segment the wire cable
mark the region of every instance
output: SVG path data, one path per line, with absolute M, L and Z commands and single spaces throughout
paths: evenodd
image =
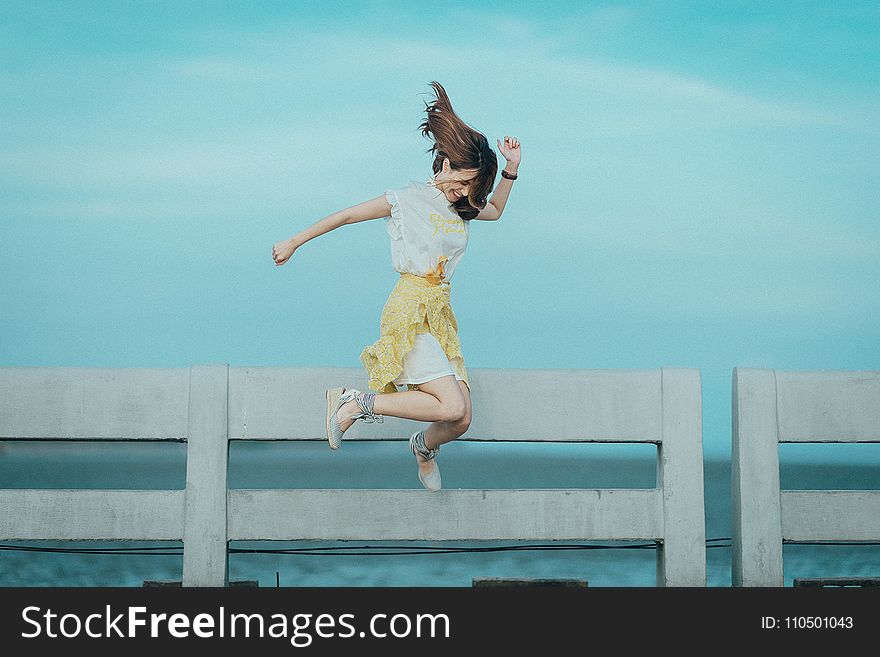
M 656 550 L 661 541 L 646 543 L 615 545 L 593 544 L 545 544 L 470 546 L 403 545 L 358 545 L 280 548 L 251 548 L 229 547 L 228 554 L 266 554 L 312 556 L 409 556 L 413 555 L 481 553 L 527 551 L 630 550 Z M 182 556 L 184 546 L 153 546 L 102 548 L 45 547 L 41 546 L 0 544 L 0 551 L 13 551 L 64 554 L 88 554 L 154 556 Z M 880 542 L 810 541 L 795 541 L 783 540 L 784 545 L 841 546 L 880 546 Z M 731 548 L 731 537 L 706 538 L 706 548 Z

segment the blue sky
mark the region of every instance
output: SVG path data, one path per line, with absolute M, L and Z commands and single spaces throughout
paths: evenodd
M 417 132 L 431 79 L 443 82 L 459 114 L 489 137 L 518 136 L 524 163 L 501 222 L 476 222 L 452 292 L 469 367 L 700 368 L 703 382 L 704 446 L 707 455 L 729 455 L 731 372 L 736 365 L 785 369 L 880 369 L 880 7 L 879 3 L 739 2 L 549 3 L 415 3 L 159 2 L 2 3 L 0 12 L 0 365 L 182 367 L 194 364 L 359 366 L 358 354 L 378 336 L 378 315 L 395 278 L 381 221 L 345 227 L 308 244 L 284 267 L 273 266 L 271 246 L 324 216 L 430 174 L 429 144 Z

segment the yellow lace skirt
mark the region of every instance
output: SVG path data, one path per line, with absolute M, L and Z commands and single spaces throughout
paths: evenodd
M 380 322 L 380 338 L 361 352 L 360 359 L 369 376 L 369 388 L 379 392 L 397 392 L 393 382 L 403 371 L 404 358 L 414 345 L 417 334 L 429 332 L 437 339 L 457 376 L 468 383 L 467 374 L 460 346 L 457 321 L 450 305 L 450 287 L 448 283 L 434 284 L 430 279 L 403 273 L 392 291 L 383 309 Z

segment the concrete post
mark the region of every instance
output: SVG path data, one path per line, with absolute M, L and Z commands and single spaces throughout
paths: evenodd
M 657 484 L 663 494 L 664 539 L 657 552 L 657 586 L 706 586 L 705 518 L 703 484 L 701 382 L 699 369 L 662 368 L 661 372 L 662 414 L 662 442 L 658 445 Z
M 734 368 L 732 384 L 732 432 L 731 483 L 732 537 L 731 560 L 733 586 L 783 586 L 782 529 L 779 468 L 776 377 L 773 370 L 745 368 Z
M 183 571 L 183 586 L 226 586 L 228 581 L 227 554 L 228 371 L 228 365 L 205 365 L 191 367 L 187 440 L 187 473 L 186 478 Z

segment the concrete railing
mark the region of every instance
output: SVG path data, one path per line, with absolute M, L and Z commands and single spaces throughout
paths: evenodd
M 733 372 L 732 401 L 732 585 L 737 586 L 784 586 L 782 541 L 880 541 L 880 491 L 828 490 L 780 490 L 778 443 L 808 443 L 880 442 L 880 371 L 787 371 L 735 368 Z
M 222 364 L 179 369 L 0 368 L 0 439 L 101 440 L 170 440 L 188 443 L 185 490 L 0 490 L 0 540 L 182 540 L 184 586 L 222 586 L 228 583 L 227 547 L 230 540 L 657 540 L 657 585 L 706 586 L 700 373 L 694 369 L 619 370 L 471 370 L 474 421 L 464 439 L 472 441 L 603 442 L 653 443 L 657 445 L 657 483 L 654 489 L 525 489 L 450 490 L 316 489 L 276 490 L 227 489 L 227 465 L 229 440 L 324 440 L 324 389 L 339 385 L 365 388 L 364 370 L 349 368 L 230 367 Z M 404 440 L 421 423 L 387 417 L 382 425 L 357 423 L 346 434 L 346 440 Z

